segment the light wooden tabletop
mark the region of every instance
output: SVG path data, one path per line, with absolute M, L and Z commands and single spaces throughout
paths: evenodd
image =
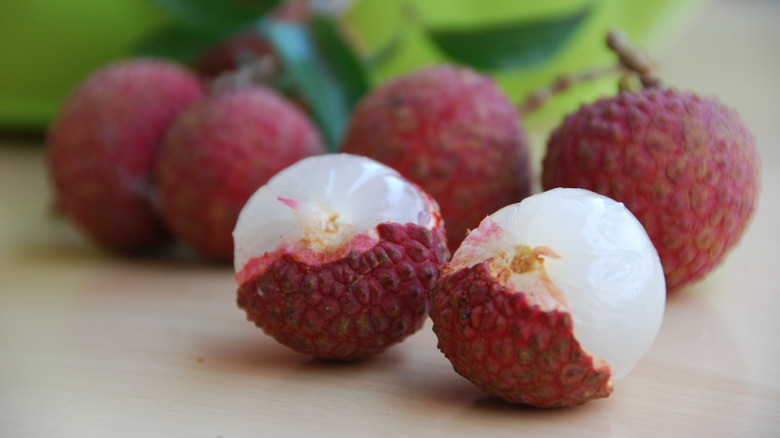
M 236 306 L 232 269 L 173 257 L 131 260 L 107 255 L 85 242 L 68 224 L 48 214 L 49 194 L 40 145 L 0 139 L 0 406 L 0 437 L 127 437 L 415 436 L 691 436 L 780 437 L 780 274 L 780 206 L 780 122 L 780 1 L 714 1 L 657 57 L 667 83 L 713 95 L 738 110 L 755 134 L 763 160 L 763 191 L 752 227 L 721 268 L 702 282 L 669 297 L 664 324 L 652 349 L 630 375 L 616 384 L 613 396 L 571 409 L 541 410 L 512 406 L 485 395 L 455 373 L 438 349 L 429 322 L 419 333 L 385 353 L 363 362 L 340 364 L 313 360 L 284 348 L 255 328 Z

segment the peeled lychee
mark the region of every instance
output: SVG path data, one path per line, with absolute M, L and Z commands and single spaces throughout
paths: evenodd
M 305 113 L 271 90 L 257 85 L 213 92 L 181 114 L 173 124 L 158 157 L 154 174 L 158 195 L 158 203 L 164 219 L 176 237 L 204 257 L 229 261 L 233 256 L 232 232 L 240 211 L 251 195 L 271 177 L 282 169 L 305 157 L 323 153 L 324 145 L 316 128 Z
M 566 118 L 549 139 L 543 172 L 543 188 L 578 187 L 592 190 L 624 203 L 642 222 L 660 255 L 669 292 L 701 279 L 723 260 L 728 251 L 738 242 L 755 210 L 760 183 L 760 159 L 754 144 L 754 139 L 736 112 L 716 100 L 677 90 L 651 88 L 636 92 L 624 92 L 582 107 Z
M 451 362 L 455 370 L 483 390 L 511 402 L 543 407 L 571 406 L 611 395 L 614 380 L 624 377 L 638 362 L 654 341 L 662 321 L 666 297 L 663 273 L 658 255 L 641 224 L 622 204 L 587 190 L 575 189 L 556 189 L 533 196 L 495 212 L 470 233 L 444 268 L 432 295 L 431 316 L 440 349 Z
M 456 247 L 464 238 L 467 230 L 476 227 L 485 216 L 501 207 L 519 201 L 530 194 L 530 175 L 527 143 L 524 129 L 514 106 L 491 78 L 462 67 L 441 66 L 423 69 L 380 86 L 358 104 L 348 125 L 342 151 L 368 156 L 392 167 L 427 191 L 440 205 L 451 249 Z
M 246 311 L 247 318 L 281 343 L 299 352 L 325 358 L 347 360 L 378 353 L 408 337 L 422 326 L 430 308 L 429 292 L 438 278 L 441 267 L 448 258 L 446 239 L 437 204 L 424 192 L 390 168 L 368 158 L 342 154 L 306 158 L 278 173 L 254 194 L 241 212 L 234 233 L 236 279 L 238 283 L 238 306 Z
M 151 202 L 150 174 L 153 162 L 169 126 L 181 111 L 202 95 L 202 86 L 197 77 L 178 65 L 165 61 L 149 59 L 132 59 L 112 64 L 95 72 L 70 93 L 50 127 L 46 142 L 47 162 L 57 205 L 87 236 L 104 247 L 125 251 L 136 251 L 149 249 L 167 241 L 169 234 Z

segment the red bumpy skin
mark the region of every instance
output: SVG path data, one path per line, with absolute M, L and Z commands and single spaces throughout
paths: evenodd
M 488 261 L 453 272 L 448 272 L 446 267 L 432 294 L 432 308 L 430 314 L 438 341 L 438 347 L 451 362 L 455 371 L 483 390 L 512 403 L 519 403 L 539 407 L 560 407 L 581 404 L 595 399 L 609 396 L 613 390 L 610 366 L 582 350 L 574 336 L 571 315 L 563 309 L 543 310 L 533 303 L 531 296 L 502 282 L 491 274 Z
M 269 89 L 253 86 L 214 93 L 206 97 L 181 114 L 172 126 L 158 158 L 154 175 L 160 209 L 164 218 L 174 235 L 204 257 L 227 261 L 233 258 L 233 243 L 232 232 L 241 209 L 252 194 L 277 172 L 303 158 L 323 153 L 324 146 L 316 128 L 302 111 Z
M 722 261 L 727 252 L 738 242 L 756 208 L 760 182 L 760 160 L 752 136 L 736 112 L 714 99 L 702 98 L 687 92 L 665 89 L 646 89 L 640 92 L 624 92 L 582 107 L 565 119 L 563 123 L 551 136 L 543 166 L 543 188 L 574 187 L 589 189 L 624 203 L 644 226 L 659 253 L 664 269 L 668 292 L 677 289 L 701 279 Z
M 271 253 L 264 256 L 273 259 L 267 269 L 254 275 L 238 287 L 238 306 L 246 311 L 247 318 L 279 342 L 299 352 L 323 358 L 346 360 L 359 358 L 378 353 L 401 341 L 418 330 L 424 322 L 430 307 L 429 292 L 438 278 L 441 267 L 449 257 L 443 230 L 438 227 L 432 231 L 415 224 L 384 223 L 377 226 L 380 241 L 366 250 L 351 250 L 346 257 L 320 264 L 312 264 L 292 253 Z
M 504 206 L 521 200 L 530 194 L 530 176 L 527 141 L 515 107 L 491 79 L 466 68 L 442 66 L 423 69 L 385 84 L 368 95 L 356 108 L 347 130 L 342 151 L 367 156 L 388 165 L 419 185 L 439 203 L 447 232 L 450 249 L 454 250 L 464 238 L 468 229 L 476 228 L 484 217 Z
M 149 249 L 169 240 L 169 234 L 151 202 L 150 174 L 154 159 L 170 124 L 179 113 L 202 95 L 203 89 L 197 77 L 175 64 L 151 59 L 136 59 L 113 64 L 97 71 L 71 92 L 49 129 L 47 140 L 47 161 L 58 207 L 92 240 L 107 248 L 131 252 Z

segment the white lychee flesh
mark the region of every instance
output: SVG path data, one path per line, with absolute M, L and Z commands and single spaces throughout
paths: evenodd
M 584 350 L 610 364 L 615 379 L 621 379 L 632 369 L 651 346 L 661 326 L 665 307 L 666 291 L 663 271 L 659 257 L 643 226 L 623 204 L 587 190 L 558 188 L 529 197 L 519 203 L 507 206 L 493 214 L 471 233 L 461 247 L 453 256 L 449 269 L 454 271 L 489 259 L 497 254 L 513 254 L 518 246 L 550 248 L 540 252 L 548 278 L 565 297 L 561 299 L 540 298 L 541 303 L 565 306 L 572 316 L 575 336 Z M 506 232 L 485 231 L 497 225 Z M 516 279 L 515 284 L 531 284 L 526 280 Z
M 253 194 L 240 212 L 234 231 L 234 265 L 236 272 L 242 270 L 249 260 L 302 240 L 309 233 L 317 233 L 320 243 L 325 242 L 337 246 L 356 234 L 371 229 L 384 222 L 411 223 L 431 228 L 436 224 L 438 208 L 430 197 L 391 168 L 369 158 L 347 154 L 330 154 L 305 158 L 279 172 Z

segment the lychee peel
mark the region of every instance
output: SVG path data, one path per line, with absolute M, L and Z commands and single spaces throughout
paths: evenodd
M 66 99 L 49 128 L 46 143 L 47 163 L 53 186 L 56 205 L 78 226 L 81 231 L 101 246 L 120 251 L 142 251 L 156 247 L 169 240 L 170 235 L 152 202 L 153 194 L 151 183 L 152 166 L 168 129 L 178 114 L 203 95 L 203 87 L 196 76 L 175 63 L 148 58 L 137 58 L 110 64 L 96 71 L 75 88 Z
M 588 191 L 576 189 L 557 189 L 527 198 L 522 202 L 505 207 L 484 220 L 477 229 L 471 231 L 444 269 L 432 295 L 431 317 L 439 348 L 452 363 L 455 370 L 484 390 L 508 401 L 543 407 L 569 406 L 608 396 L 612 391 L 614 380 L 624 377 L 648 350 L 660 328 L 665 301 L 664 277 L 658 256 L 641 225 L 622 204 Z
M 448 275 L 433 297 L 432 317 L 439 348 L 450 361 L 457 372 L 484 391 L 510 402 L 542 407 L 555 407 L 576 405 L 598 398 L 608 397 L 613 391 L 612 370 L 607 364 L 584 351 L 574 335 L 571 315 L 567 311 L 539 304 L 527 293 L 497 281 L 486 261 Z
M 515 107 L 492 79 L 463 67 L 446 65 L 425 68 L 383 84 L 362 100 L 353 112 L 341 151 L 370 157 L 390 166 L 421 187 L 437 200 L 441 208 L 451 249 L 455 248 L 464 238 L 468 229 L 475 228 L 484 217 L 501 207 L 519 201 L 530 194 L 530 171 L 526 135 Z
M 752 135 L 736 112 L 714 99 L 679 90 L 651 88 L 636 92 L 623 92 L 584 106 L 566 118 L 550 137 L 543 163 L 542 183 L 545 189 L 557 187 L 578 187 L 592 190 L 624 203 L 642 222 L 660 255 L 664 268 L 668 290 L 673 291 L 700 280 L 722 262 L 729 251 L 739 241 L 755 211 L 760 184 L 760 158 Z
M 262 257 L 268 266 L 241 284 L 238 291 L 238 305 L 247 312 L 247 317 L 279 342 L 299 352 L 325 358 L 346 360 L 358 358 L 378 353 L 418 331 L 423 324 L 430 308 L 429 291 L 435 284 L 445 252 L 443 230 L 432 231 L 414 224 L 381 223 L 376 228 L 378 241 L 368 249 L 360 250 L 352 249 L 342 258 L 322 263 L 311 263 L 294 253 L 283 251 Z
M 242 211 L 234 232 L 236 252 L 235 263 L 239 307 L 246 311 L 247 318 L 281 343 L 297 351 L 323 358 L 347 360 L 378 353 L 418 331 L 428 314 L 430 303 L 429 293 L 438 278 L 441 267 L 448 258 L 444 231 L 435 201 L 392 169 L 365 157 L 337 154 L 304 159 L 276 175 L 252 196 Z

